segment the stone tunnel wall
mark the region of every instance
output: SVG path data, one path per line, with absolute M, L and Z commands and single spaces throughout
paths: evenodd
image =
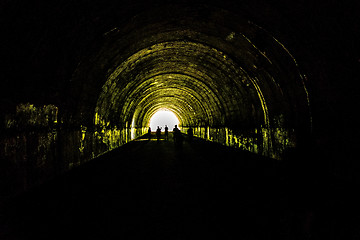
M 119 129 L 115 126 L 111 127 L 108 123 L 99 121 L 93 126 L 76 125 L 68 126 L 58 116 L 59 109 L 53 105 L 48 105 L 37 107 L 31 104 L 18 104 L 15 113 L 6 115 L 0 140 L 1 162 L 0 172 L 1 180 L 0 189 L 4 196 L 8 196 L 25 191 L 56 176 L 72 169 L 122 145 L 147 132 L 145 128 L 134 129 L 129 128 Z M 220 128 L 210 127 L 194 127 L 194 135 L 204 139 L 277 159 L 281 159 L 281 154 L 286 148 L 295 146 L 295 131 L 283 129 L 270 129 L 262 128 L 234 130 L 224 127 Z M 185 126 L 182 130 L 185 134 L 187 130 Z
M 242 150 L 248 151 L 275 159 L 281 160 L 286 149 L 293 148 L 296 146 L 297 141 L 295 129 L 277 128 L 265 128 L 265 127 L 250 129 L 233 130 L 226 127 L 219 128 L 211 127 L 195 127 L 193 130 L 195 136 L 202 138 L 206 140 L 216 142 L 228 146 L 238 148 Z M 182 132 L 186 133 L 188 128 L 184 127 Z
M 37 107 L 31 104 L 18 104 L 15 113 L 6 115 L 2 131 L 0 141 L 0 153 L 1 157 L 0 166 L 0 191 L 3 197 L 10 196 L 27 190 L 90 160 L 122 145 L 131 140 L 132 136 L 139 134 L 143 130 L 120 129 L 113 127 L 106 126 L 100 127 L 87 127 L 82 125 L 72 126 L 67 126 L 58 119 L 58 108 L 53 105 L 48 105 Z

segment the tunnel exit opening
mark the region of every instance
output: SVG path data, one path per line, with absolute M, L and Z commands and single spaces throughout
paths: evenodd
M 151 118 L 150 117 L 149 125 L 152 130 L 152 131 L 156 131 L 156 130 L 158 126 L 163 129 L 165 128 L 165 125 L 167 125 L 169 129 L 171 129 L 176 125 L 180 126 L 180 122 L 178 118 L 175 113 L 174 114 L 171 110 L 165 109 L 161 109 L 153 114 Z

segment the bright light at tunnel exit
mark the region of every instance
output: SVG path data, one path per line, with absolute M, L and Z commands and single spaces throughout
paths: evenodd
M 162 110 L 158 111 L 151 117 L 150 122 L 150 126 L 152 131 L 156 131 L 158 125 L 164 132 L 164 130 L 166 124 L 171 132 L 175 125 L 178 125 L 179 127 L 179 120 L 175 114 L 171 111 L 167 110 Z

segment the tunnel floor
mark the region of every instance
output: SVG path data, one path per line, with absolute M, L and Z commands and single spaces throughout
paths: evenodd
M 197 139 L 190 143 L 186 141 L 180 146 L 176 146 L 172 140 L 156 142 L 154 135 L 151 141 L 145 138 L 140 138 L 83 165 L 11 201 L 3 214 L 2 239 L 94 239 L 354 239 L 359 233 L 359 210 L 354 207 L 359 200 L 352 185 L 329 178 L 315 178 L 309 175 L 299 179 L 293 176 L 304 174 L 291 172 L 276 161 L 247 152 L 222 146 L 218 144 Z

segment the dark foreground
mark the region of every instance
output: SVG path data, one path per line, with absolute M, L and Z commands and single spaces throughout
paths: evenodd
M 358 186 L 318 172 L 301 165 L 286 164 L 252 154 L 196 139 L 192 144 L 185 141 L 182 147 L 175 146 L 173 142 L 138 139 L 93 161 L 26 194 L 18 197 L 6 205 L 1 214 L 0 239 L 169 239 L 258 239 L 360 239 L 360 224 Z

